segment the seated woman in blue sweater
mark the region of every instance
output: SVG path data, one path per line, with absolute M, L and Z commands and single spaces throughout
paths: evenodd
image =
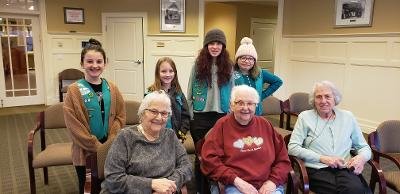
M 115 139 L 108 153 L 105 163 L 105 170 L 104 168 L 105 180 L 102 184 L 102 193 L 174 193 L 180 190 L 182 186 L 192 178 L 192 165 L 189 160 L 185 149 L 177 137 L 172 129 L 166 128 L 167 119 L 171 114 L 171 104 L 169 96 L 163 91 L 155 91 L 145 96 L 139 108 L 138 113 L 140 120 L 140 124 L 136 126 L 132 126 L 124 128 Z
M 261 115 L 263 110 L 262 103 L 263 100 L 274 93 L 283 83 L 281 79 L 277 76 L 264 69 L 262 69 L 256 64 L 257 60 L 257 53 L 251 38 L 245 37 L 241 40 L 241 44 L 237 50 L 235 57 L 236 63 L 234 66 L 234 71 L 233 75 L 235 83 L 235 85 L 240 85 L 244 84 L 252 87 L 256 89 L 260 97 L 260 101 L 257 106 L 256 111 L 256 115 Z M 264 84 L 268 84 L 268 87 L 264 88 Z
M 336 107 L 341 101 L 341 94 L 331 82 L 327 81 L 323 81 L 315 84 L 312 93 L 310 93 L 310 103 L 314 109 L 301 112 L 295 125 L 288 147 L 289 154 L 300 158 L 305 162 L 310 183 L 310 188 L 314 193 L 335 194 L 363 194 L 371 192 L 365 180 L 361 175 L 364 168 L 364 164 L 371 158 L 371 150 L 364 138 L 361 130 L 353 114 L 349 111 L 343 110 Z M 352 148 L 356 151 L 357 155 L 353 157 L 349 154 Z

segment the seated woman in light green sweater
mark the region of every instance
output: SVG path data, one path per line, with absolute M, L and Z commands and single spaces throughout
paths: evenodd
M 155 91 L 145 96 L 139 108 L 138 113 L 140 120 L 140 124 L 136 126 L 127 127 L 122 130 L 113 143 L 109 151 L 105 164 L 105 180 L 102 184 L 102 193 L 174 193 L 180 190 L 182 186 L 192 178 L 192 167 L 185 150 L 172 129 L 165 128 L 168 118 L 171 114 L 171 104 L 170 99 L 166 93 L 162 91 Z

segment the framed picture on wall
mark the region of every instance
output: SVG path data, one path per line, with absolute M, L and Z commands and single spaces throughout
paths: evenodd
M 160 31 L 163 32 L 185 32 L 185 0 L 160 0 Z
M 84 13 L 84 9 L 82 8 L 76 8 L 64 7 L 64 22 L 67 24 L 84 24 L 85 22 Z
M 335 26 L 338 27 L 353 27 L 366 26 L 370 26 L 372 25 L 372 21 L 373 9 L 374 0 L 336 0 L 335 22 Z

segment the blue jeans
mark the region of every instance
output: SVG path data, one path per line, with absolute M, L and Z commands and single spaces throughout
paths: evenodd
M 233 185 L 225 185 L 225 193 L 228 194 L 243 194 Z M 211 184 L 210 188 L 211 194 L 219 194 L 219 188 L 217 184 Z M 283 186 L 278 186 L 273 194 L 284 194 L 284 190 Z

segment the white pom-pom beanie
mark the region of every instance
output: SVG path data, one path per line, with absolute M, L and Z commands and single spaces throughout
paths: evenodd
M 249 37 L 245 37 L 241 39 L 241 44 L 237 50 L 235 57 L 236 62 L 238 58 L 242 56 L 247 55 L 251 56 L 257 60 L 257 53 L 255 48 L 253 44 L 251 43 L 253 43 L 252 39 L 248 38 Z

